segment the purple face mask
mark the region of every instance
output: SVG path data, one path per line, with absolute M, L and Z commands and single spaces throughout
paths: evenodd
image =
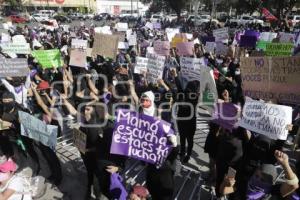
M 255 176 L 252 176 L 250 180 L 249 179 L 247 194 L 247 200 L 257 200 L 265 196 L 265 195 L 270 193 L 272 188 L 272 185 L 268 183 L 262 181 L 254 175 Z

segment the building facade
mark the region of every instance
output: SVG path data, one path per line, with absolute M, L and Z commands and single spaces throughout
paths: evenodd
M 147 5 L 145 5 L 138 0 L 96 0 L 97 13 L 107 13 L 115 15 L 123 14 L 127 13 L 131 13 L 131 11 L 134 13 L 140 14 L 140 15 L 144 13 L 148 10 L 149 6 Z

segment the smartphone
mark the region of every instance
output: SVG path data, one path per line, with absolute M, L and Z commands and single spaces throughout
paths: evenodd
M 236 172 L 236 170 L 230 167 L 228 169 L 227 176 L 230 178 L 235 178 Z

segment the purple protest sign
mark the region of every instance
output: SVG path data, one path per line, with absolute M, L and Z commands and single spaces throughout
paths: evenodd
M 189 56 L 193 55 L 193 51 L 194 43 L 192 42 L 180 42 L 182 43 L 179 43 L 176 45 L 177 53 L 179 56 Z
M 224 128 L 231 131 L 234 127 L 238 120 L 238 107 L 235 105 L 231 103 L 218 103 L 215 105 L 215 109 L 213 114 L 213 118 L 212 122 L 219 125 Z
M 205 45 L 206 45 L 206 42 L 215 42 L 215 37 L 211 36 L 202 36 L 201 39 L 202 44 Z
M 152 117 L 127 110 L 121 109 L 117 111 L 117 112 L 110 153 L 115 154 L 127 156 L 136 159 L 144 161 L 159 166 L 164 162 L 173 147 L 168 142 L 167 135 L 171 135 L 174 134 L 171 124 L 161 120 Z
M 246 36 L 255 36 L 257 39 L 258 40 L 260 36 L 260 32 L 258 32 L 254 30 L 246 30 L 244 34 Z
M 246 47 L 255 48 L 256 46 L 257 39 L 256 36 L 250 36 L 242 35 L 241 38 L 240 43 L 240 47 Z
M 170 42 L 168 41 L 155 41 L 153 45 L 155 53 L 159 55 L 166 56 L 168 56 L 170 53 Z
M 161 29 L 161 23 L 157 22 L 155 23 L 153 23 L 153 29 Z

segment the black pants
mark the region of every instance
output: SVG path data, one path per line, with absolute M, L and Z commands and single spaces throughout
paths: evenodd
M 81 156 L 82 158 L 87 171 L 88 185 L 87 195 L 90 195 L 91 193 L 91 186 L 93 185 L 95 172 L 96 166 L 96 158 L 95 153 L 91 152 L 89 152 L 85 154 L 81 154 Z
M 196 124 L 194 123 L 190 123 L 189 121 L 185 121 L 183 122 L 178 122 L 178 129 L 180 137 L 180 144 L 181 148 L 180 153 L 181 157 L 182 155 L 183 157 L 187 151 L 187 157 L 188 156 L 191 156 L 194 142 L 194 137 L 196 129 Z M 187 142 L 187 150 L 186 152 L 186 140 Z

